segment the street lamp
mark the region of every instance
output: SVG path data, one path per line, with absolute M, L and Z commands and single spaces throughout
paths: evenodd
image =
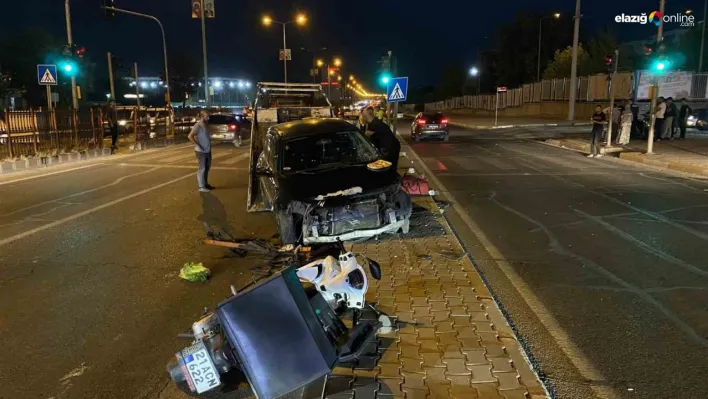
M 541 17 L 539 21 L 539 30 L 538 45 L 537 68 L 537 81 L 540 81 L 541 55 L 541 50 L 542 28 L 542 22 L 544 19 L 548 19 L 552 18 L 555 19 L 559 19 L 561 14 L 559 13 L 555 13 L 549 16 L 547 16 Z
M 283 52 L 284 74 L 284 82 L 287 83 L 287 61 L 286 30 L 286 25 L 288 24 L 295 23 L 302 26 L 307 23 L 307 18 L 305 14 L 299 13 L 294 20 L 283 22 L 273 20 L 270 16 L 264 15 L 262 18 L 262 24 L 265 26 L 269 26 L 274 23 L 282 25 L 283 41 Z
M 336 67 L 340 67 L 342 63 L 341 59 L 339 58 L 335 58 L 333 62 L 334 66 Z
M 470 76 L 477 77 L 479 73 L 479 71 L 477 67 L 471 67 L 469 71 Z

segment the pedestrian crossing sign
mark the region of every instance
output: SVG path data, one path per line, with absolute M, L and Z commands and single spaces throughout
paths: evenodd
M 387 101 L 391 103 L 398 102 L 403 102 L 407 100 L 407 95 L 408 77 L 399 77 L 390 79 L 387 88 Z
M 57 69 L 56 65 L 39 64 L 41 65 L 37 65 L 37 72 L 38 84 L 46 86 L 49 85 L 57 85 Z

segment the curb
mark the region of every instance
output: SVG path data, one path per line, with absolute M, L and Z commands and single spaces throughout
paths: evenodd
M 469 129 L 485 129 L 489 130 L 514 128 L 525 127 L 561 127 L 584 126 L 589 126 L 591 123 L 551 123 L 529 124 L 521 124 L 501 125 L 497 126 L 481 125 L 474 125 L 455 122 L 449 122 L 448 125 Z
M 638 163 L 640 163 L 663 169 L 681 172 L 695 175 L 708 176 L 708 168 L 705 168 L 698 165 L 657 159 L 652 159 L 652 155 L 646 156 L 648 155 L 638 152 L 628 152 L 620 154 L 620 159 Z
M 675 171 L 695 175 L 704 176 L 708 176 L 708 167 L 703 167 L 698 165 L 659 159 L 653 157 L 640 152 L 623 150 L 617 147 L 609 151 L 602 146 L 599 151 L 604 154 L 618 153 L 618 158 L 625 161 L 644 164 L 659 169 Z M 559 148 L 566 149 L 586 154 L 589 154 L 589 143 L 583 143 L 563 141 L 556 139 L 549 139 L 541 142 L 543 144 Z
M 5 174 L 43 168 L 63 164 L 109 156 L 112 154 L 110 148 L 104 148 L 100 149 L 93 149 L 80 152 L 73 152 L 61 154 L 55 156 L 41 157 L 37 157 L 22 159 L 11 161 L 0 162 L 0 174 Z

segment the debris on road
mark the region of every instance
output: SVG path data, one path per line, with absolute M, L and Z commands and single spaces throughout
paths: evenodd
M 195 282 L 202 282 L 207 281 L 210 275 L 210 271 L 208 268 L 204 267 L 202 263 L 185 263 L 185 264 L 180 271 L 179 277 L 188 281 Z

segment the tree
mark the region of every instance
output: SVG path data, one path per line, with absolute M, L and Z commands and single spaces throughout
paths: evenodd
M 43 29 L 37 28 L 31 28 L 8 37 L 0 42 L 0 63 L 3 67 L 3 71 L 9 78 L 12 84 L 5 90 L 24 91 L 26 100 L 30 106 L 40 106 L 46 103 L 45 90 L 36 83 L 36 64 L 51 63 L 57 58 L 61 44 L 59 40 Z
M 502 24 L 497 31 L 496 38 L 497 68 L 498 78 L 494 84 L 512 87 L 516 87 L 522 84 L 535 81 L 537 69 L 538 53 L 539 22 L 544 18 L 542 22 L 541 63 L 542 70 L 552 57 L 554 51 L 565 46 L 572 41 L 572 19 L 562 17 L 557 20 L 545 17 L 552 15 L 551 11 L 544 13 L 523 11 L 518 13 L 513 23 Z
M 572 60 L 572 46 L 569 46 L 562 50 L 556 50 L 552 61 L 548 65 L 543 74 L 543 79 L 557 79 L 568 78 L 571 76 Z M 588 65 L 589 58 L 583 47 L 579 43 L 578 51 L 577 76 L 582 76 L 587 75 Z
M 607 73 L 607 69 L 605 57 L 609 55 L 613 55 L 618 46 L 618 42 L 615 35 L 610 30 L 601 30 L 588 42 L 588 62 L 585 74 Z M 620 52 L 618 70 L 623 71 L 628 71 L 633 70 L 634 57 L 632 53 L 628 52 Z
M 447 65 L 444 71 L 444 74 L 436 91 L 436 97 L 439 99 L 443 99 L 460 96 L 462 94 L 462 90 L 466 77 L 466 72 L 461 64 L 455 62 Z

